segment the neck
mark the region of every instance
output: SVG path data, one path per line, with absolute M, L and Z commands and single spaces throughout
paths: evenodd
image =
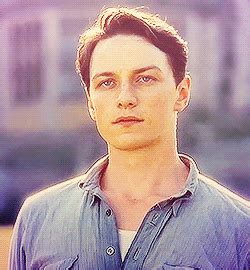
M 172 146 L 167 142 L 164 144 L 159 144 L 130 151 L 121 150 L 111 146 L 109 146 L 109 163 L 101 183 L 102 189 L 111 192 L 118 192 L 124 194 L 131 194 L 132 197 L 141 198 L 148 196 L 163 196 L 170 195 L 180 190 L 183 186 L 187 177 L 188 172 L 187 168 L 179 158 L 175 142 Z

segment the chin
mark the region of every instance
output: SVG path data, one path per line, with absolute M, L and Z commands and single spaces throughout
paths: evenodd
M 112 147 L 122 151 L 132 151 L 141 150 L 148 147 L 152 146 L 154 143 L 154 141 L 152 140 L 146 139 L 148 140 L 141 140 L 137 139 L 133 138 L 135 139 L 125 139 L 115 140 L 116 141 L 112 140 L 109 144 L 109 141 L 108 144 Z

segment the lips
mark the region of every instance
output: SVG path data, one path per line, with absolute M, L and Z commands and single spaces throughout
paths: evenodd
M 133 116 L 122 116 L 124 117 L 119 117 L 112 123 L 115 124 L 135 124 L 141 122 L 145 121 L 144 120 L 140 118 Z

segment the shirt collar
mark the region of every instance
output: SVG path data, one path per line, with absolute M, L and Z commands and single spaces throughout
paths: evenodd
M 108 164 L 108 159 L 109 159 L 108 155 L 106 155 L 95 162 L 90 168 L 84 175 L 84 176 L 78 184 L 78 185 L 81 189 L 88 190 L 93 190 L 97 187 L 100 187 L 100 182 L 99 184 L 102 175 L 104 172 Z
M 97 197 L 98 198 L 105 201 L 105 197 L 100 187 L 100 180 L 108 164 L 109 157 L 110 156 L 106 155 L 105 156 L 96 161 L 83 176 L 78 184 L 78 187 L 83 190 L 88 192 L 93 196 L 90 200 L 90 207 L 94 202 Z
M 173 216 L 177 216 L 179 210 L 181 205 L 184 200 L 190 200 L 193 198 L 195 191 L 197 187 L 198 179 L 199 172 L 198 167 L 192 157 L 186 154 L 179 154 L 179 156 L 182 161 L 189 169 L 189 173 L 186 181 L 186 185 L 184 187 L 180 192 L 173 196 L 172 195 L 173 203 L 172 207 L 173 209 Z
M 197 166 L 195 162 L 192 157 L 187 155 L 188 154 L 179 154 L 179 156 L 182 161 L 189 169 L 189 173 L 187 178 L 185 187 L 183 189 L 178 195 L 178 197 L 180 197 L 185 194 L 186 194 L 188 190 L 190 193 L 190 194 L 189 198 L 193 197 L 193 195 L 197 186 L 198 177 L 199 171 Z
M 185 200 L 190 200 L 194 195 L 197 186 L 199 170 L 195 162 L 192 157 L 185 154 L 178 154 L 183 163 L 189 168 L 189 172 L 186 183 L 185 187 L 178 193 L 172 196 L 163 202 L 159 204 L 159 208 L 163 208 L 170 200 L 173 201 L 173 212 L 174 216 L 177 216 L 178 211 L 182 201 Z M 91 206 L 97 196 L 101 199 L 104 199 L 104 195 L 100 188 L 100 180 L 108 164 L 110 156 L 106 155 L 100 159 L 95 163 L 90 168 L 84 175 L 82 179 L 78 184 L 79 188 L 92 193 L 93 197 L 91 201 Z

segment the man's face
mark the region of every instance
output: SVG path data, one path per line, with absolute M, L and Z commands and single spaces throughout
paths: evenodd
M 140 36 L 132 35 L 118 35 L 99 42 L 93 52 L 90 64 L 90 84 L 88 102 L 90 113 L 92 117 L 96 122 L 99 133 L 110 146 L 123 150 L 133 150 L 151 145 L 157 143 L 172 141 L 175 136 L 176 120 L 177 109 L 176 102 L 178 93 L 172 71 L 167 59 L 166 54 Z

